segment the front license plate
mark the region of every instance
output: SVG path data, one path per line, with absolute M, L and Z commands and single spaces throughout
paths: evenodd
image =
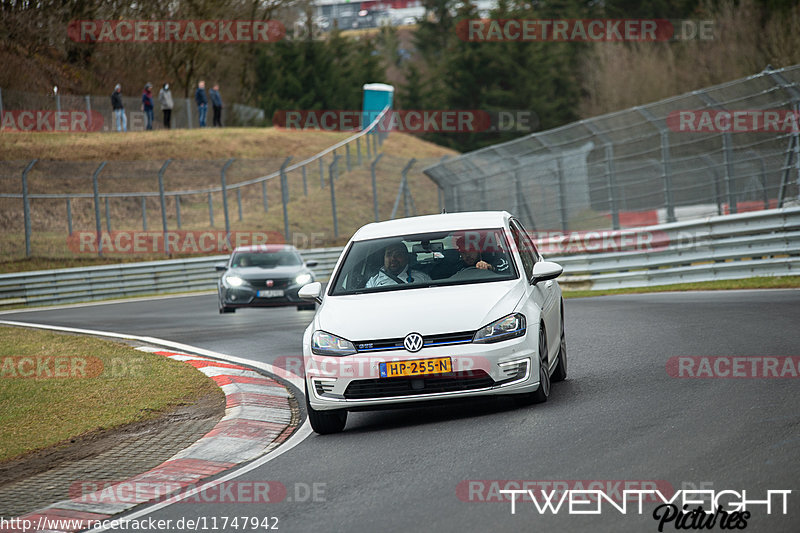
M 261 298 L 267 298 L 284 297 L 284 290 L 259 290 L 256 295 Z
M 381 378 L 394 377 L 415 376 L 419 375 L 445 373 L 452 371 L 451 357 L 445 357 L 443 358 L 437 358 L 418 360 L 385 362 L 378 364 Z

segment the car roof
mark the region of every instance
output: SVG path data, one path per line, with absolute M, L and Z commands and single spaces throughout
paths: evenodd
M 476 211 L 430 215 L 406 218 L 368 224 L 359 229 L 351 240 L 358 241 L 413 234 L 446 231 L 499 228 L 506 226 L 511 214 L 505 211 Z
M 259 245 L 249 245 L 236 247 L 233 252 L 236 253 L 240 252 L 255 253 L 272 253 L 284 251 L 296 251 L 296 247 L 289 245 L 265 244 Z

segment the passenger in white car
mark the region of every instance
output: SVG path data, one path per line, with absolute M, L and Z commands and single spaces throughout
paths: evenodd
M 365 286 L 367 288 L 404 284 L 430 282 L 431 278 L 425 273 L 415 270 L 409 270 L 408 265 L 409 265 L 410 255 L 406 246 L 401 242 L 395 242 L 386 247 L 384 254 L 384 266 L 373 276 L 368 280 Z

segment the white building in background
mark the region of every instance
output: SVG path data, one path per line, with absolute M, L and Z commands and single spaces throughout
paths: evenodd
M 321 29 L 326 31 L 331 29 L 335 22 L 340 29 L 350 29 L 375 27 L 385 24 L 399 25 L 414 24 L 425 16 L 425 9 L 421 0 L 371 0 L 365 1 L 323 0 L 315 0 L 315 22 Z M 479 0 L 474 3 L 477 7 L 481 16 L 485 17 L 489 15 L 490 10 L 496 8 L 497 0 Z

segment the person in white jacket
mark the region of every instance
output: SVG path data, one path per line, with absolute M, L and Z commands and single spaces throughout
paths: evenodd
M 159 93 L 158 98 L 163 114 L 163 124 L 166 129 L 170 129 L 171 117 L 171 112 L 174 106 L 173 98 L 168 83 L 164 83 Z

